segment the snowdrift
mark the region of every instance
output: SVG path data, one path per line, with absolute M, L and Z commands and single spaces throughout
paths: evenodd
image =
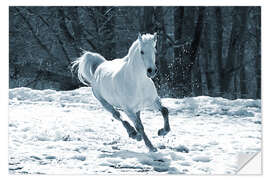
M 169 116 L 172 130 L 166 137 L 158 137 L 157 132 L 163 125 L 163 119 L 159 112 L 148 110 L 142 112 L 142 119 L 146 133 L 158 149 L 158 153 L 150 153 L 142 141 L 138 142 L 129 138 L 121 123 L 114 120 L 109 113 L 104 110 L 93 96 L 91 89 L 86 87 L 70 91 L 36 90 L 25 88 L 9 89 L 9 173 L 14 174 L 233 174 L 237 172 L 237 159 L 239 153 L 254 153 L 260 151 L 261 147 L 261 101 L 248 99 L 229 100 L 204 96 L 180 99 L 165 98 L 161 100 L 169 110 Z M 128 120 L 124 113 L 120 113 L 124 119 Z

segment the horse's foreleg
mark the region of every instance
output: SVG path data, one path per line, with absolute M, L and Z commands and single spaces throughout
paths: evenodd
M 163 117 L 164 121 L 164 127 L 158 131 L 158 135 L 161 136 L 165 136 L 170 130 L 169 120 L 168 115 L 169 113 L 167 108 L 163 106 L 162 105 L 159 98 L 157 98 L 155 102 L 155 104 L 156 108 L 160 111 Z
M 104 99 L 102 97 L 98 96 L 95 95 L 98 100 L 99 100 L 102 105 L 107 111 L 111 112 L 114 118 L 120 121 L 121 121 L 127 132 L 129 136 L 130 137 L 139 141 L 141 140 L 141 138 L 133 127 L 126 121 L 122 120 L 122 117 L 121 119 L 119 111 L 115 110 L 115 108 Z
M 126 111 L 127 116 L 132 120 L 134 124 L 136 129 L 141 135 L 144 141 L 146 146 L 148 147 L 150 151 L 156 152 L 157 150 L 152 144 L 150 140 L 148 138 L 144 131 L 144 128 L 141 121 L 140 116 L 140 111 L 136 113 L 136 114 L 132 112 Z

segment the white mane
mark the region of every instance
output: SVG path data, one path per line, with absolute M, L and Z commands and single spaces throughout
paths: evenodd
M 154 38 L 154 36 L 148 33 L 143 35 L 142 36 L 142 40 L 144 44 L 152 43 L 153 45 L 154 46 L 155 46 L 154 43 L 155 43 Z M 133 42 L 133 43 L 129 49 L 127 56 L 130 56 L 131 54 L 132 53 L 136 51 L 134 50 L 138 47 L 139 43 L 139 41 L 137 38 L 137 40 Z
M 149 43 L 149 42 L 153 43 L 154 41 L 154 35 L 148 34 L 149 33 L 142 35 L 143 44 L 144 43 Z

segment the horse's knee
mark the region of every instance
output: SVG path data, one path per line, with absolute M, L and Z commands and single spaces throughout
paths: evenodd
M 140 132 L 144 131 L 144 128 L 142 124 L 140 123 L 136 123 L 135 128 Z
M 116 119 L 120 119 L 120 113 L 118 111 L 114 110 L 113 113 L 112 113 L 114 118 Z
M 161 112 L 163 116 L 168 116 L 169 111 L 168 110 L 167 108 L 163 106 L 161 109 Z

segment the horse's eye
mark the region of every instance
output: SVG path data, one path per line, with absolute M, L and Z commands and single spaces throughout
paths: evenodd
M 143 51 L 140 52 L 143 56 L 144 52 Z

